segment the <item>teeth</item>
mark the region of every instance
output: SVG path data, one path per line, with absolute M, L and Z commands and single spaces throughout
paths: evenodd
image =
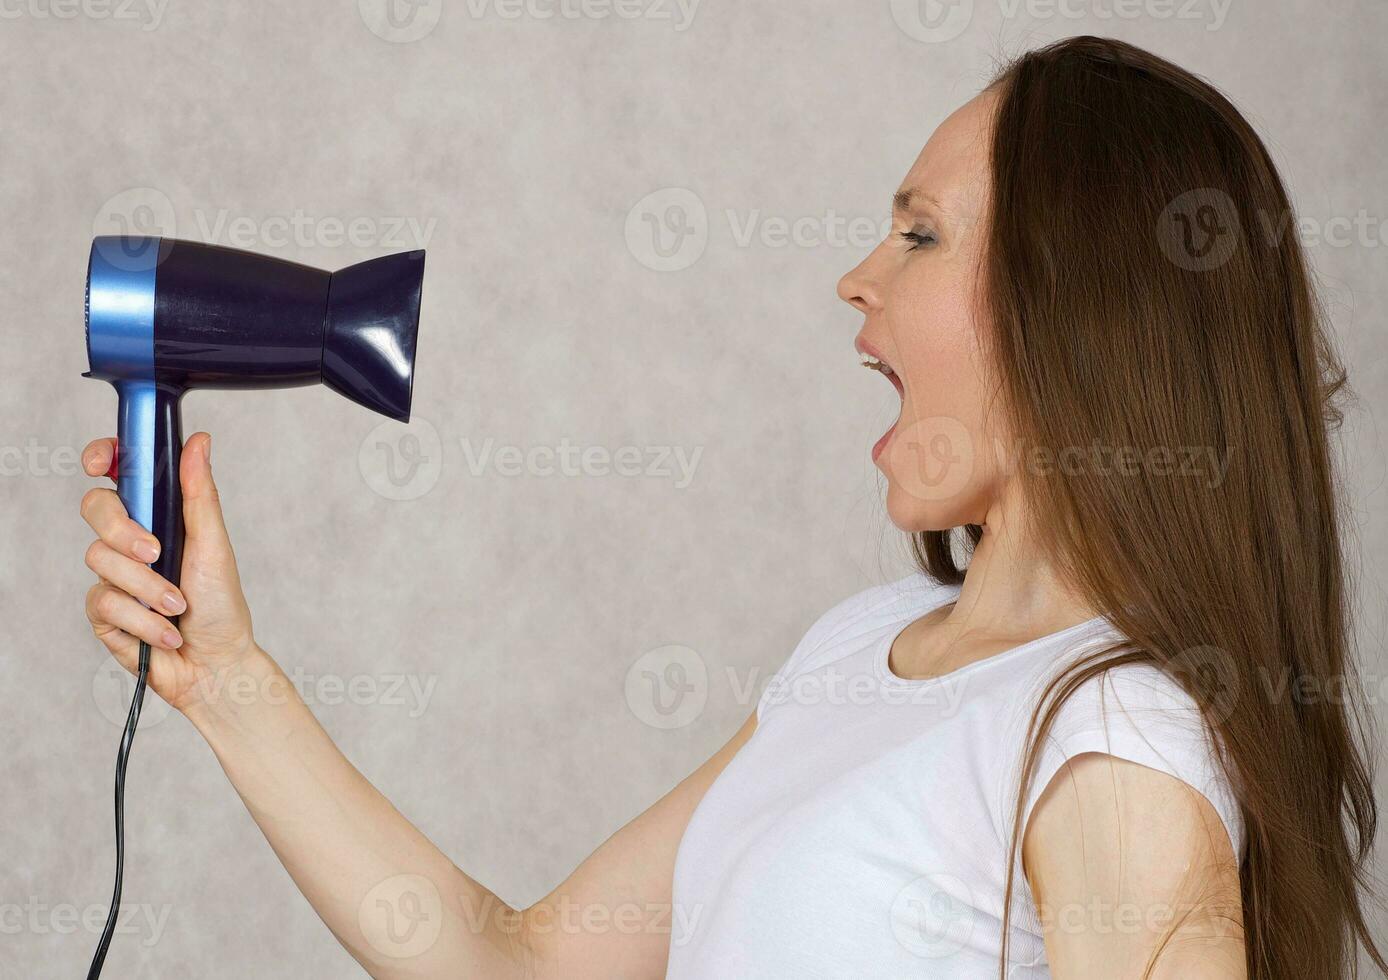
M 885 374 L 893 374 L 892 369 L 887 365 L 878 359 L 863 352 L 860 356 L 860 363 L 865 367 L 879 371 Z

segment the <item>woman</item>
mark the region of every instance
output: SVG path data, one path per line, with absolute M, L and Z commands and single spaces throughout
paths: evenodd
M 375 977 L 774 977 L 1341 978 L 1362 950 L 1384 969 L 1367 929 L 1359 888 L 1376 818 L 1365 754 L 1344 703 L 1297 692 L 1329 689 L 1350 670 L 1347 602 L 1327 433 L 1341 376 L 1325 341 L 1297 240 L 1263 234 L 1291 212 L 1264 146 L 1229 102 L 1191 74 L 1126 44 L 1086 36 L 1022 56 L 935 131 L 895 195 L 892 234 L 840 282 L 839 295 L 865 315 L 855 348 L 901 394 L 901 417 L 873 448 L 894 524 L 913 535 L 922 573 L 845 601 L 810 628 L 744 725 L 715 756 L 596 851 L 551 896 L 524 911 L 509 908 L 452 864 L 347 763 L 254 637 L 211 475 L 208 435 L 193 435 L 181 460 L 188 531 L 181 592 L 146 568 L 156 546 L 107 489 L 88 493 L 82 513 L 99 535 L 86 560 L 100 578 L 86 602 L 93 629 L 119 661 L 133 670 L 140 639 L 155 644 L 149 684 L 202 732 L 286 868 L 339 940 Z M 113 445 L 98 439 L 83 455 L 88 474 L 105 473 Z

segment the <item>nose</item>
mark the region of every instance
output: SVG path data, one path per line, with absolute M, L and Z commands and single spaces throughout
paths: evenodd
M 873 256 L 871 255 L 840 279 L 837 288 L 837 296 L 864 314 L 881 308 L 882 285 L 873 274 L 871 266 Z

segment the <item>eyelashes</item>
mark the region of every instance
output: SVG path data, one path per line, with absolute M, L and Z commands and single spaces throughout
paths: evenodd
M 914 251 L 920 248 L 936 245 L 938 241 L 933 233 L 913 231 L 898 232 L 899 239 L 909 244 L 906 251 Z

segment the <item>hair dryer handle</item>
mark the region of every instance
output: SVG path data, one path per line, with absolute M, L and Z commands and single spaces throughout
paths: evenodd
M 184 538 L 184 524 L 179 467 L 182 445 L 180 401 L 185 391 L 155 381 L 135 380 L 116 382 L 119 401 L 118 416 L 119 470 L 117 476 L 117 492 L 131 518 L 153 533 L 160 542 L 160 554 L 150 567 L 175 586 L 179 585 Z

